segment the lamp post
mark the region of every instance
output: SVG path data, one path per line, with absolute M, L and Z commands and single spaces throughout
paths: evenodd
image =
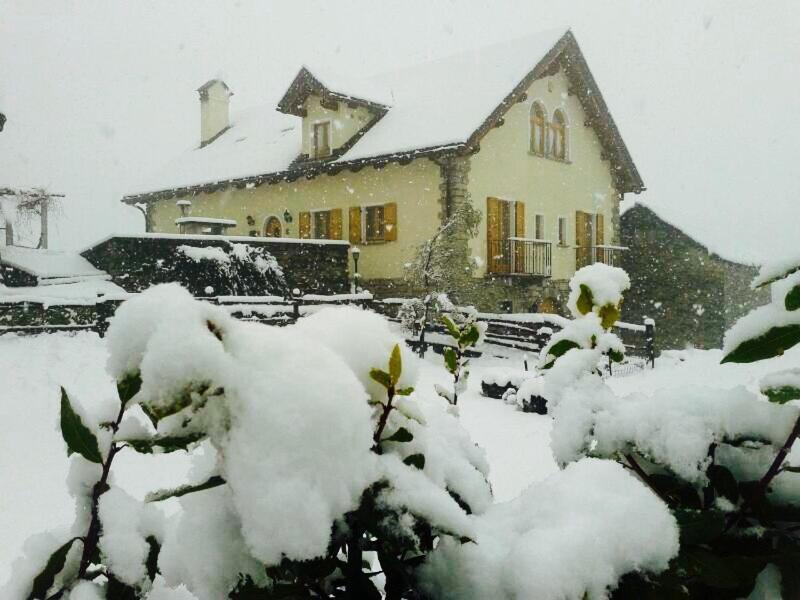
M 351 252 L 354 264 L 354 269 L 353 282 L 351 286 L 351 293 L 357 293 L 358 289 L 358 281 L 359 277 L 358 268 L 358 261 L 360 254 L 360 249 L 355 245 L 351 250 Z

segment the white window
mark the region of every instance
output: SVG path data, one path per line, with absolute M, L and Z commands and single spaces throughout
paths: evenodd
M 540 214 L 536 214 L 534 218 L 534 239 L 541 240 L 545 239 L 544 229 L 545 222 L 544 215 Z
M 567 246 L 567 218 L 562 216 L 558 217 L 558 228 L 557 235 L 558 245 L 563 246 Z

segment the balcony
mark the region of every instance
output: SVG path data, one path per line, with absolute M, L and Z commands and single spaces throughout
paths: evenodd
M 580 246 L 576 247 L 576 269 L 596 263 L 603 263 L 608 265 L 617 267 L 621 266 L 622 260 L 622 252 L 627 251 L 626 247 L 607 245 L 596 245 L 592 246 Z
M 487 270 L 489 274 L 533 276 L 538 277 L 551 277 L 552 255 L 551 242 L 512 237 L 504 240 L 488 240 L 488 259 Z

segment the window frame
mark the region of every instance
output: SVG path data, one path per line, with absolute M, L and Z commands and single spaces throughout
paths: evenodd
M 557 242 L 558 246 L 563 247 L 568 247 L 567 235 L 568 227 L 569 229 L 568 218 L 565 216 L 557 216 Z
M 546 221 L 544 213 L 535 213 L 533 221 L 533 238 L 538 241 L 542 241 L 546 240 L 545 235 L 545 229 Z
M 548 150 L 548 126 L 549 122 L 547 110 L 544 104 L 541 100 L 534 100 L 529 111 L 529 152 L 534 155 L 546 158 Z M 535 146 L 537 128 L 541 128 L 541 138 L 540 149 Z M 541 112 L 541 123 L 537 122 L 536 110 L 538 106 Z
M 314 156 L 314 159 L 328 158 L 333 155 L 332 140 L 331 138 L 332 134 L 332 125 L 331 119 L 320 119 L 312 123 L 312 144 Z M 319 153 L 318 139 L 317 134 L 318 128 L 323 126 L 327 127 L 327 133 L 328 151 L 324 156 Z
M 560 107 L 553 111 L 553 116 L 548 125 L 549 132 L 548 155 L 552 159 L 566 162 L 568 159 L 568 125 L 565 110 Z M 561 117 L 559 121 L 556 120 L 557 116 Z
M 321 209 L 310 209 L 307 211 L 311 214 L 310 222 L 310 239 L 319 239 L 328 240 L 332 238 L 330 236 L 331 232 L 331 208 L 323 208 Z M 327 237 L 322 238 L 317 235 L 317 226 L 316 215 L 320 213 L 327 213 Z
M 385 237 L 386 233 L 385 228 L 385 203 L 373 203 L 375 204 L 360 205 L 361 213 L 361 235 L 362 243 L 373 244 L 382 243 L 386 242 Z M 368 219 L 369 209 L 380 209 L 381 213 L 381 222 L 380 227 L 381 237 L 378 239 L 370 239 L 368 236 Z

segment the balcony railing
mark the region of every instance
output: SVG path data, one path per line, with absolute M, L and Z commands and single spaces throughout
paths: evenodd
M 626 247 L 607 245 L 597 245 L 593 246 L 580 246 L 576 247 L 576 268 L 580 268 L 591 264 L 602 263 L 612 266 L 621 266 L 622 258 L 622 252 L 628 249 Z
M 503 240 L 488 240 L 488 273 L 493 274 L 522 275 L 545 277 L 551 277 L 552 253 L 551 242 L 518 238 L 510 238 Z

